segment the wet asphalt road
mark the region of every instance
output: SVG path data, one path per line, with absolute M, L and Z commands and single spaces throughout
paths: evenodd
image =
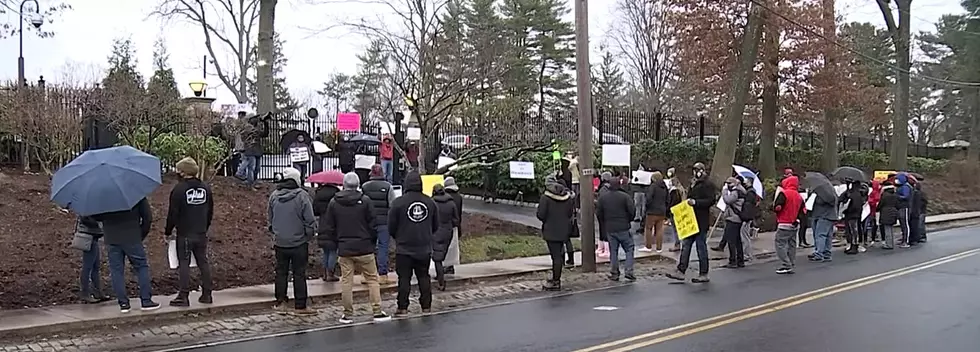
M 928 245 L 908 250 L 883 251 L 875 250 L 856 256 L 837 255 L 833 263 L 799 263 L 795 276 L 774 275 L 775 263 L 761 263 L 738 271 L 714 270 L 711 284 L 702 285 L 655 282 L 466 311 L 230 344 L 193 350 L 201 352 L 284 351 L 304 352 L 337 351 L 572 351 L 694 322 L 829 286 L 909 266 L 980 247 L 980 227 L 932 233 Z M 703 331 L 680 330 L 603 349 L 654 351 L 731 351 L 776 352 L 871 351 L 914 352 L 940 349 L 945 352 L 980 351 L 980 254 L 758 316 Z M 685 334 L 648 346 L 633 346 L 679 332 Z M 596 306 L 613 306 L 617 311 L 595 311 Z

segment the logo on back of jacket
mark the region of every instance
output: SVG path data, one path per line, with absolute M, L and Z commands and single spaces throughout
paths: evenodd
M 201 205 L 206 203 L 207 199 L 207 191 L 203 188 L 192 188 L 185 191 L 186 199 L 186 203 L 189 205 Z
M 407 211 L 407 215 L 409 220 L 413 222 L 418 223 L 423 221 L 427 219 L 428 212 L 428 208 L 424 203 L 420 202 L 413 202 L 408 206 Z

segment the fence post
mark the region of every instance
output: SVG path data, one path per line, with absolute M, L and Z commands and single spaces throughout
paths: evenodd
M 739 129 L 738 139 L 738 143 L 740 146 L 743 142 L 744 126 L 744 121 L 742 122 L 740 122 Z
M 814 149 L 815 139 L 814 133 L 815 132 L 811 131 L 809 133 L 809 140 L 810 138 L 809 144 L 809 148 L 807 149 Z
M 699 141 L 702 142 L 704 141 L 705 131 L 705 119 L 703 115 L 699 117 Z
M 658 111 L 655 115 L 655 124 L 654 139 L 658 141 L 662 139 L 661 137 L 663 121 L 663 113 L 659 112 Z
M 603 136 L 605 132 L 605 109 L 599 107 L 597 115 L 597 122 L 599 134 L 600 135 L 596 136 L 601 145 L 604 141 Z

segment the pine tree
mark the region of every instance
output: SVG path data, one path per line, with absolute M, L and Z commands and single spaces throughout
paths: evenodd
M 123 142 L 140 150 L 149 151 L 150 143 L 145 134 L 138 133 L 141 127 L 145 125 L 147 112 L 145 108 L 146 94 L 143 78 L 136 69 L 136 54 L 132 42 L 129 38 L 115 39 L 111 55 L 108 58 L 109 68 L 102 82 L 102 110 L 105 114 L 109 129 L 116 131 Z
M 283 71 L 288 61 L 283 52 L 284 41 L 278 32 L 274 34 L 274 53 L 273 72 L 274 76 L 273 83 L 276 110 L 282 112 L 292 112 L 299 108 L 299 103 L 292 96 L 289 91 Z M 248 80 L 248 97 L 250 102 L 255 104 L 257 95 L 257 87 L 255 77 L 256 72 L 253 67 L 250 73 L 250 77 Z M 253 57 L 257 57 L 257 46 L 253 50 Z
M 538 91 L 537 95 L 538 113 L 542 115 L 545 111 L 568 110 L 574 107 L 575 86 L 572 74 L 575 62 L 574 39 L 574 32 L 572 24 L 561 19 L 571 12 L 564 0 L 540 0 L 536 3 L 537 9 L 533 29 L 537 36 L 530 47 L 534 53 Z
M 388 55 L 384 50 L 384 42 L 374 39 L 362 53 L 357 55 L 359 61 L 357 74 L 352 79 L 351 87 L 354 91 L 353 104 L 353 109 L 361 113 L 362 118 L 369 122 L 387 120 L 393 108 L 392 103 L 395 98 L 390 86 L 386 82 L 391 81 L 386 78 L 386 72 L 389 61 Z M 339 95 L 331 92 L 325 96 L 331 96 Z
M 598 109 L 621 109 L 626 102 L 626 96 L 627 90 L 625 78 L 621 69 L 610 52 L 602 48 L 602 59 L 599 65 L 594 65 L 591 76 L 593 91 L 593 104 Z
M 509 68 L 503 76 L 502 88 L 504 92 L 505 104 L 515 107 L 517 111 L 522 112 L 530 108 L 534 101 L 536 89 L 534 81 L 529 77 L 536 77 L 530 49 L 532 39 L 532 26 L 535 20 L 534 16 L 536 9 L 535 4 L 539 0 L 503 0 L 500 9 L 502 17 L 504 37 L 507 38 L 501 58 L 502 63 Z
M 175 81 L 174 74 L 168 63 L 169 57 L 163 37 L 157 39 L 154 45 L 153 60 L 154 72 L 147 84 L 147 102 L 146 107 L 150 116 L 153 121 L 172 121 L 177 122 L 183 116 L 179 102 L 180 98 L 180 94 Z

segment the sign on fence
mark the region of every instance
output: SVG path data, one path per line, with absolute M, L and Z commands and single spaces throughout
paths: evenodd
M 532 180 L 535 178 L 534 169 L 534 163 L 525 161 L 509 161 L 510 178 L 515 179 L 528 179 Z
M 409 140 L 420 140 L 421 138 L 421 132 L 420 128 L 414 127 L 408 127 L 406 133 L 406 138 Z

